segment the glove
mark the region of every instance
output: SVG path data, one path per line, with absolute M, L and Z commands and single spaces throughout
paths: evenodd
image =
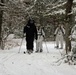
M 54 34 L 54 36 L 55 38 L 56 34 Z
M 36 38 L 35 38 L 36 40 L 38 39 Z
M 45 36 L 43 34 L 43 38 L 45 38 Z
M 34 38 L 37 40 L 37 39 L 36 35 Z

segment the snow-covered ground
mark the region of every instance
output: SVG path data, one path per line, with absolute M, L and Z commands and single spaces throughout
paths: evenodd
M 10 50 L 0 50 L 0 75 L 76 75 L 76 66 L 74 65 L 68 65 L 68 64 L 63 62 L 63 61 L 56 62 L 57 60 L 61 58 L 61 56 L 60 52 L 63 52 L 64 49 L 56 49 L 54 48 L 55 44 L 55 42 L 47 42 L 45 43 L 44 41 L 43 46 L 44 51 L 41 53 L 35 53 L 35 52 L 29 55 L 30 54 L 23 54 L 23 51 L 26 51 L 25 41 L 24 41 L 21 48 L 20 53 L 18 53 L 20 47 L 17 47 Z M 47 52 L 47 47 L 49 52 L 48 54 Z M 36 49 L 35 47 L 34 50 Z

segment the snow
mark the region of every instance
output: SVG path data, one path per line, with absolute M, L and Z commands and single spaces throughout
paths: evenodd
M 61 10 L 55 11 L 51 14 L 57 14 L 58 13 L 63 14 L 61 13 L 65 14 L 65 10 L 59 9 Z
M 14 34 L 10 34 L 7 38 L 7 40 L 12 40 L 14 38 Z
M 76 2 L 76 0 L 73 0 L 73 2 Z
M 75 66 L 71 65 L 67 65 L 69 64 L 63 62 L 62 60 L 58 62 L 56 61 L 61 58 L 61 56 L 60 52 L 62 52 L 65 50 L 63 49 L 56 49 L 54 48 L 55 44 L 55 42 L 44 42 L 43 45 L 43 49 L 44 49 L 42 53 L 35 53 L 35 52 L 31 54 L 30 55 L 26 53 L 27 54 L 23 54 L 24 51 L 26 51 L 26 45 L 25 47 L 26 42 L 24 40 L 23 43 L 21 47 L 20 53 L 18 53 L 20 46 L 14 48 L 9 50 L 0 50 L 0 75 L 76 75 L 76 66 L 74 65 Z M 34 51 L 36 48 L 34 43 L 34 45 Z M 47 52 L 47 47 L 49 52 L 48 54 Z
M 37 0 L 34 0 L 34 6 L 36 4 Z

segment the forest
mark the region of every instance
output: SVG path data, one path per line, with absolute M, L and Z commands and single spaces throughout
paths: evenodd
M 14 34 L 15 36 L 15 38 L 22 38 L 23 34 L 23 28 L 26 24 L 29 17 L 33 17 L 31 18 L 35 19 L 36 26 L 40 25 L 41 26 L 43 27 L 45 32 L 47 41 L 52 41 L 54 40 L 54 36 L 53 35 L 55 34 L 53 34 L 58 24 L 61 23 L 63 24 L 66 31 L 65 36 L 66 46 L 65 50 L 66 48 L 66 54 L 69 51 L 71 51 L 71 40 L 69 38 L 70 34 L 71 36 L 71 31 L 73 27 L 75 24 L 75 14 L 76 10 L 74 9 L 76 9 L 75 5 L 76 7 L 76 2 L 72 0 L 0 0 L 0 45 L 1 49 L 4 49 L 6 40 L 7 40 L 7 38 L 10 34 Z
M 0 75 L 76 75 L 76 0 L 0 0 Z

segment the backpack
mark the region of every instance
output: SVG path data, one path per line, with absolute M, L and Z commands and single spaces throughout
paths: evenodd
M 60 29 L 63 34 L 64 36 L 64 34 L 63 30 L 60 26 L 57 31 L 57 35 L 58 33 L 58 32 Z

